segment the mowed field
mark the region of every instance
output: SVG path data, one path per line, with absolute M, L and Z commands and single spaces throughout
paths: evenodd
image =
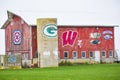
M 83 65 L 67 66 L 63 66 L 51 68 L 34 68 L 30 69 L 30 68 L 26 69 L 22 69 L 16 70 L 18 69 L 11 70 L 13 69 L 0 70 L 0 80 L 120 80 L 120 64 L 95 64 L 91 65 L 83 64 L 85 65 L 81 64 Z

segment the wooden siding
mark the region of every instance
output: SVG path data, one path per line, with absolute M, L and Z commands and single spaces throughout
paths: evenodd
M 30 60 L 30 41 L 31 37 L 30 32 L 30 26 L 26 25 L 28 24 L 24 22 L 21 18 L 17 16 L 13 16 L 10 23 L 9 23 L 5 29 L 5 33 L 6 47 L 6 53 L 28 53 L 28 56 Z M 13 41 L 14 40 L 13 37 L 14 39 L 13 34 L 15 30 L 20 30 L 21 32 L 21 43 L 19 44 L 14 44 Z
M 70 59 L 74 58 L 72 57 L 72 53 L 73 51 L 77 51 L 77 54 L 78 52 L 77 58 L 82 58 L 82 54 L 81 53 L 82 51 L 86 51 L 86 58 L 89 58 L 90 55 L 89 54 L 90 51 L 95 51 L 99 50 L 100 52 L 100 57 L 102 57 L 101 51 L 102 52 L 104 49 L 106 52 L 106 58 L 108 58 L 109 54 L 108 55 L 108 51 L 112 50 L 114 53 L 114 28 L 112 27 L 108 27 L 110 26 L 106 27 L 102 26 L 103 27 L 94 27 L 96 26 L 91 27 L 87 26 L 89 27 L 80 27 L 82 26 L 76 27 L 62 26 L 58 26 L 58 43 L 59 55 L 60 59 L 64 59 L 64 51 L 68 51 L 68 58 Z M 91 33 L 100 33 L 100 38 L 91 38 Z M 110 33 L 111 38 L 110 39 L 106 39 L 104 38 L 105 36 L 106 35 L 110 35 L 108 34 L 107 33 L 105 34 L 104 30 L 105 31 L 107 32 L 107 30 L 109 34 Z M 92 44 L 91 41 L 93 40 L 98 40 L 101 42 L 98 44 Z
M 32 56 L 33 58 L 37 58 L 38 56 L 38 55 L 37 52 L 38 54 L 37 49 L 37 27 L 36 26 L 32 26 Z

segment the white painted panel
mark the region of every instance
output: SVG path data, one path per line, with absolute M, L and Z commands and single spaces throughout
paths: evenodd
M 95 51 L 95 60 L 96 62 L 100 62 L 100 51 Z

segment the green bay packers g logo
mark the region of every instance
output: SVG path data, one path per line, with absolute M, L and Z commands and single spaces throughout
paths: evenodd
M 47 24 L 43 30 L 44 35 L 46 35 L 48 37 L 56 37 L 57 35 L 57 26 L 54 24 L 48 24 L 48 26 Z

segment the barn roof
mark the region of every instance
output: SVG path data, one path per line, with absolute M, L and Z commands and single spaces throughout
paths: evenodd
M 117 25 L 56 25 L 59 27 L 120 27 Z M 33 27 L 31 26 L 37 27 L 37 25 L 29 25 L 29 26 Z
M 9 11 L 7 11 L 8 18 L 1 28 L 1 29 L 5 29 L 8 24 L 12 21 L 12 17 L 15 16 L 19 17 L 20 18 L 25 22 L 30 24 L 28 25 L 31 26 L 38 26 L 34 23 L 31 24 L 31 22 L 29 22 L 29 19 L 25 19 L 21 18 L 26 16 L 24 16 L 23 15 L 21 16 L 23 17 L 17 15 Z M 59 25 L 58 23 L 58 27 L 118 27 L 118 25 L 104 25 L 106 24 L 100 25 Z M 35 19 L 35 18 L 34 17 L 34 19 Z M 26 21 L 27 21 L 28 22 L 26 22 Z
M 117 25 L 58 25 L 58 27 L 120 27 Z
M 5 29 L 8 24 L 12 21 L 13 16 L 16 16 L 20 18 L 24 21 L 21 17 L 9 11 L 7 11 L 8 18 L 1 28 L 1 29 Z

